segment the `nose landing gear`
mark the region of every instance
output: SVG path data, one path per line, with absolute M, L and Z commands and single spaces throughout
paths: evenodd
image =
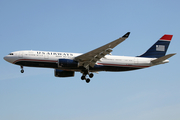
M 24 73 L 23 66 L 21 66 L 21 73 Z

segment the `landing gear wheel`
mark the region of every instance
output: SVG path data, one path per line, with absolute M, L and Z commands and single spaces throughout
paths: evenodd
M 24 70 L 21 70 L 21 73 L 24 73 Z
M 21 73 L 24 73 L 23 66 L 19 66 L 21 67 Z
M 92 73 L 90 73 L 89 76 L 91 78 L 95 75 Z
M 90 79 L 88 77 L 86 80 L 86 83 L 89 83 L 90 81 Z
M 81 80 L 85 80 L 85 76 L 83 75 L 81 78 Z

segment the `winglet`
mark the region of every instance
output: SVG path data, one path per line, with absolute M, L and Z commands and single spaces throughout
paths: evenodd
M 130 33 L 131 32 L 127 32 L 124 36 L 121 37 L 125 38 L 129 38 L 128 37 Z

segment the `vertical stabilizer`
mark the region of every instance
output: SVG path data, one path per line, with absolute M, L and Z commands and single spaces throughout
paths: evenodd
M 140 56 L 138 57 L 142 57 L 155 58 L 159 58 L 163 56 L 165 56 L 166 53 L 171 40 L 173 36 L 174 35 L 170 35 L 166 34 L 163 36 L 151 47 L 143 54 Z

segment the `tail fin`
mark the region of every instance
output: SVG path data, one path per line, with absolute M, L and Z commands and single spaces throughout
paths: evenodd
M 166 34 L 163 36 L 151 47 L 143 54 L 140 56 L 138 57 L 142 57 L 155 58 L 159 58 L 163 56 L 165 56 L 167 50 L 171 40 L 173 36 L 174 35 L 168 35 Z

